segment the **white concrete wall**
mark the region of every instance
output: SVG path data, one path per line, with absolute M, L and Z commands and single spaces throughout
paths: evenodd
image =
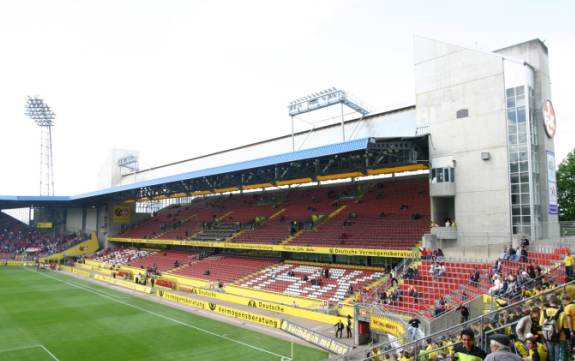
M 82 209 L 80 208 L 68 208 L 67 210 L 66 225 L 66 231 L 71 232 L 78 232 L 76 233 L 82 232 Z
M 455 220 L 458 231 L 458 245 L 470 245 L 483 243 L 487 237 L 493 243 L 509 241 L 502 236 L 510 233 L 510 210 L 508 166 L 503 62 L 500 56 L 460 47 L 421 37 L 414 37 L 416 103 L 417 127 L 429 126 L 431 134 L 430 145 L 431 161 L 449 159 L 455 162 L 456 195 L 455 200 Z M 469 117 L 456 119 L 456 111 L 468 108 Z M 491 159 L 487 161 L 481 160 L 481 152 L 489 152 Z
M 93 208 L 88 208 L 86 214 L 86 227 L 85 232 L 88 233 L 92 232 L 97 230 L 97 209 Z

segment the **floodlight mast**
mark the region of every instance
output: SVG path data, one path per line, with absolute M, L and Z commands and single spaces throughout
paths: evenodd
M 40 195 L 54 196 L 53 155 L 51 128 L 54 124 L 55 114 L 51 109 L 42 99 L 37 96 L 28 96 L 25 106 L 25 115 L 31 118 L 41 128 L 40 157 Z
M 337 104 L 341 104 L 341 119 L 342 141 L 346 141 L 344 118 L 344 105 L 363 116 L 369 114 L 369 111 L 357 101 L 351 98 L 345 91 L 337 89 L 334 87 L 328 89 L 299 98 L 289 103 L 288 108 L 288 112 L 291 118 L 292 144 L 292 151 L 295 151 L 294 117 L 298 115 L 314 111 L 323 108 L 332 106 Z

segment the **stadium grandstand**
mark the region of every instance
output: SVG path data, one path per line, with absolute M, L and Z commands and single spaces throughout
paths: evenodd
M 546 46 L 538 39 L 489 53 L 415 37 L 416 105 L 316 128 L 312 135 L 297 133 L 154 168 L 123 173 L 118 169 L 136 155 L 127 153 L 115 158 L 112 187 L 74 196 L 0 196 L 0 240 L 0 257 L 5 264 L 47 266 L 90 282 L 126 290 L 152 300 L 178 306 L 205 316 L 236 320 L 281 337 L 293 338 L 329 352 L 332 359 L 351 360 L 448 360 L 469 328 L 481 347 L 486 348 L 495 332 L 520 343 L 546 341 L 534 326 L 529 337 L 514 332 L 525 314 L 543 327 L 547 308 L 564 314 L 575 297 L 572 281 L 572 238 L 561 238 L 556 205 L 553 142 L 543 105 L 550 97 Z M 14 209 L 27 209 L 34 220 L 27 225 L 7 214 Z M 526 357 L 533 355 L 517 346 L 517 352 Z M 291 359 L 284 354 L 273 354 L 273 359 Z M 348 139 L 338 139 L 342 127 Z M 301 144 L 301 150 L 290 149 L 292 144 Z

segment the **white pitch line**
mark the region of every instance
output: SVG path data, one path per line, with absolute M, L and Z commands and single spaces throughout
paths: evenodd
M 40 344 L 39 347 L 40 347 L 46 352 L 56 361 L 60 361 L 54 354 L 47 349 L 44 345 Z
M 41 346 L 37 345 L 31 345 L 29 346 L 24 346 L 0 350 L 0 353 L 10 352 L 29 349 L 35 348 L 39 348 Z
M 239 344 L 258 351 L 273 355 L 280 358 L 287 356 L 279 354 L 245 343 L 241 341 L 235 340 L 226 336 L 223 336 L 216 333 L 178 320 L 140 307 L 117 299 L 113 297 L 90 288 L 86 287 L 62 280 L 44 273 L 38 273 L 43 276 L 82 290 L 99 295 L 100 296 L 124 305 L 173 322 L 189 328 L 195 329 L 202 332 Z
M 37 344 L 39 345 L 34 345 L 18 347 L 7 349 L 0 350 L 0 353 L 12 352 L 17 351 L 31 349 L 40 348 L 48 354 L 52 359 L 56 361 L 61 361 L 43 345 L 41 344 Z

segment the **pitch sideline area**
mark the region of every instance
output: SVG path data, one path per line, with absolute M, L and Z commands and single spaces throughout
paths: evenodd
M 0 329 L 0 360 L 22 361 L 27 360 L 54 360 L 58 361 L 77 360 L 145 360 L 278 360 L 287 359 L 291 354 L 291 343 L 266 335 L 202 317 L 136 297 L 128 297 L 123 293 L 79 280 L 66 275 L 50 272 L 35 272 L 29 269 L 15 268 L 0 268 L 0 318 L 2 322 Z M 294 361 L 312 361 L 326 359 L 327 353 L 294 343 Z
M 0 350 L 0 360 L 37 360 L 35 361 L 52 360 L 59 361 L 59 359 L 50 352 L 45 346 L 41 345 L 32 345 L 30 346 L 25 346 L 8 349 Z

